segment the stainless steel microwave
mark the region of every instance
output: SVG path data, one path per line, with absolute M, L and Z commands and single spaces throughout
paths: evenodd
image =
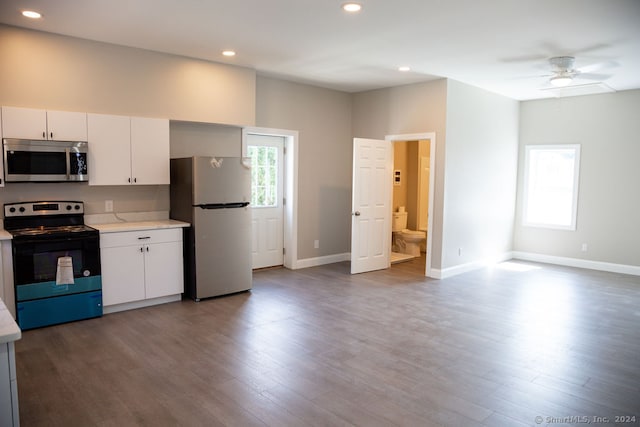
M 10 182 L 48 182 L 71 181 L 88 181 L 87 154 L 87 142 L 30 140 L 20 139 L 3 139 L 5 181 Z

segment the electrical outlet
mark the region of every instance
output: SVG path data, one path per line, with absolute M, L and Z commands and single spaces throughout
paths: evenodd
M 105 212 L 113 212 L 113 200 L 105 200 Z
M 458 248 L 458 256 L 461 256 L 462 252 L 462 248 Z
M 588 247 L 587 243 L 583 243 L 581 247 L 581 251 L 583 252 L 587 252 L 588 251 Z
M 314 240 L 314 248 L 317 249 L 319 248 L 319 240 Z

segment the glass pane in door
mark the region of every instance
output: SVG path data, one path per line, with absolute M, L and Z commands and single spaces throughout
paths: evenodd
M 277 206 L 278 168 L 278 156 L 277 147 L 261 146 L 248 146 L 247 153 L 251 160 L 251 175 L 252 195 L 251 206 L 255 208 L 258 207 L 273 207 Z

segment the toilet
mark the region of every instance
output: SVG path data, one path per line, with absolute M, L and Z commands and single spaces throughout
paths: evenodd
M 392 233 L 392 237 L 394 250 L 403 253 L 419 257 L 421 246 L 424 246 L 426 238 L 426 233 L 423 231 L 416 231 L 407 229 L 407 220 L 408 214 L 405 210 L 404 212 L 393 212 Z

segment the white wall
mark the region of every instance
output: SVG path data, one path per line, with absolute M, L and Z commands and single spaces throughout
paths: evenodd
M 350 245 L 351 205 L 351 167 L 352 161 L 351 120 L 352 96 L 347 93 L 294 83 L 258 75 L 256 98 L 256 124 L 260 127 L 294 130 L 299 131 L 298 218 L 298 259 L 306 259 L 348 253 Z M 314 249 L 314 240 L 319 240 L 319 248 Z
M 524 161 L 524 146 L 528 144 L 550 144 L 577 143 L 581 145 L 581 159 L 577 217 L 577 229 L 573 231 L 552 230 L 521 226 L 522 200 L 519 196 L 514 247 L 515 251 L 640 267 L 640 226 L 638 220 L 640 209 L 640 166 L 640 89 L 618 93 L 521 102 L 519 195 L 522 196 Z M 582 243 L 588 243 L 588 252 L 581 252 Z
M 449 79 L 447 99 L 447 126 L 443 246 L 443 269 L 472 264 L 505 256 L 512 250 L 516 194 L 519 102 Z

